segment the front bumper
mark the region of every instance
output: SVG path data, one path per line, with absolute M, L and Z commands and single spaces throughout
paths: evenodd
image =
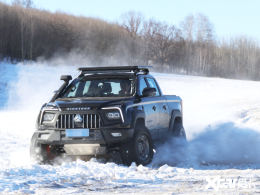
M 37 142 L 41 144 L 56 145 L 77 144 L 98 144 L 109 147 L 110 145 L 123 143 L 127 141 L 132 138 L 134 133 L 134 129 L 120 129 L 114 128 L 116 129 L 100 129 L 90 130 L 89 136 L 87 137 L 78 137 L 76 138 L 66 137 L 65 132 L 65 130 L 48 130 L 36 131 L 35 133 L 37 138 Z
M 88 137 L 78 137 L 76 138 L 66 137 L 65 130 L 49 130 L 37 131 L 33 134 L 36 138 L 37 143 L 41 144 L 45 144 L 56 147 L 63 148 L 63 151 L 68 155 L 78 155 L 76 156 L 85 155 L 105 155 L 111 150 L 121 144 L 126 142 L 133 137 L 134 129 L 118 129 L 100 129 L 90 130 Z M 118 136 L 112 136 L 116 134 Z

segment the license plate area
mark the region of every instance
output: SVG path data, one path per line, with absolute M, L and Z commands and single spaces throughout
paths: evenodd
M 89 129 L 66 129 L 65 132 L 66 137 L 74 138 L 81 137 L 89 137 Z

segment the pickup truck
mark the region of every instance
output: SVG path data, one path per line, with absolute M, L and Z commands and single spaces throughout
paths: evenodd
M 41 109 L 37 121 L 37 128 L 32 137 L 30 151 L 31 157 L 39 163 L 51 163 L 56 157 L 63 156 L 91 157 L 119 155 L 122 163 L 128 165 L 135 161 L 138 164 L 147 165 L 153 160 L 155 142 L 160 141 L 165 141 L 173 137 L 186 138 L 185 132 L 183 126 L 183 118 L 182 99 L 174 95 L 164 95 L 154 77 L 148 73 L 150 67 L 142 66 L 122 66 L 120 67 L 89 67 L 79 68 L 80 72 L 79 76 L 72 81 L 72 77 L 69 75 L 60 76 L 64 83 L 48 103 L 44 104 Z

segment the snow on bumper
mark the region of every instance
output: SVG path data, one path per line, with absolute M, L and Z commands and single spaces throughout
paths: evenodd
M 64 149 L 66 153 L 66 154 L 71 155 L 101 155 L 106 154 L 106 147 L 99 146 L 101 145 L 99 144 L 66 144 L 64 145 Z

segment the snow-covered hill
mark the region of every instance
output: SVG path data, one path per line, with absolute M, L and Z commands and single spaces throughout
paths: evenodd
M 99 192 L 104 194 L 117 192 L 124 193 L 182 193 L 186 194 L 221 193 L 242 192 L 246 193 L 259 192 L 260 160 L 260 82 L 234 80 L 188 76 L 165 74 L 154 74 L 165 94 L 176 94 L 182 97 L 184 102 L 184 123 L 188 139 L 188 143 L 184 146 L 174 142 L 165 144 L 158 148 L 152 163 L 147 167 L 133 165 L 129 167 L 120 166 L 113 163 L 101 163 L 94 159 L 88 162 L 79 161 L 73 162 L 65 162 L 61 165 L 53 166 L 31 164 L 29 157 L 29 148 L 30 138 L 34 130 L 35 120 L 41 105 L 51 97 L 53 91 L 62 83 L 58 80 L 61 74 L 71 74 L 75 76 L 78 74 L 76 67 L 67 67 L 59 66 L 54 68 L 35 64 L 14 66 L 6 64 L 0 64 L 0 73 L 5 76 L 0 77 L 0 158 L 0 193 L 7 194 L 17 193 L 28 194 L 32 193 L 43 194 L 56 194 L 73 193 L 82 194 Z

